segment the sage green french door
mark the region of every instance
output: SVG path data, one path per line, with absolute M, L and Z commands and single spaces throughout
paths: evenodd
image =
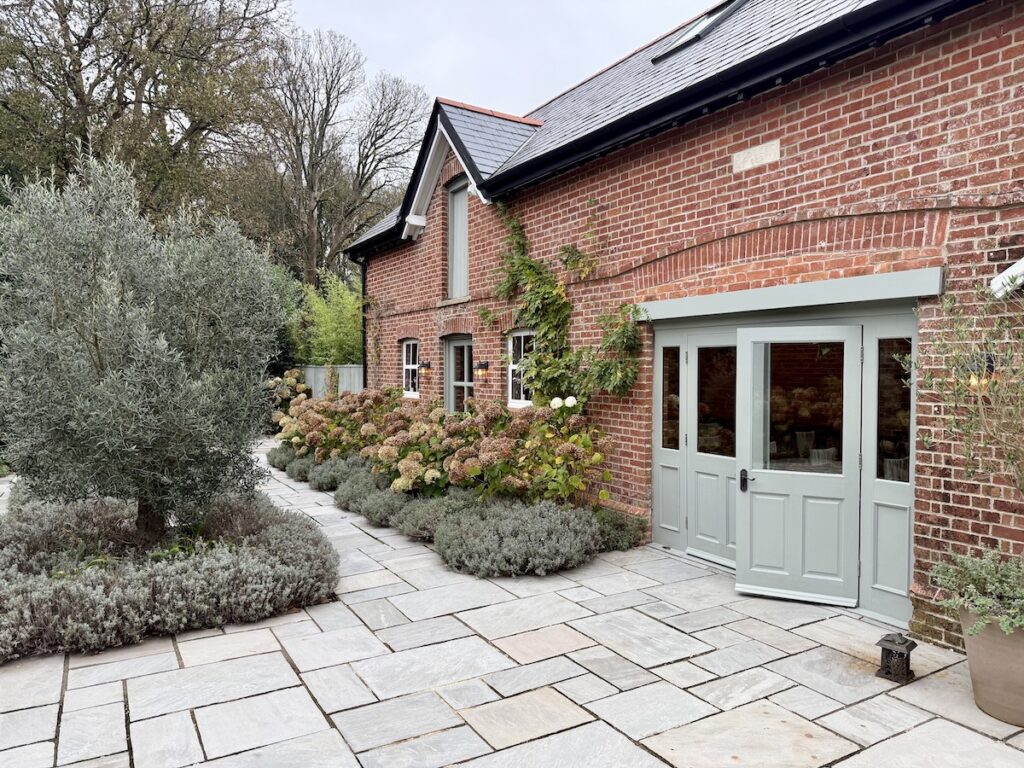
M 684 485 L 685 460 L 684 443 L 686 439 L 684 419 L 686 335 L 678 331 L 665 330 L 656 333 L 654 375 L 654 408 L 655 420 L 652 444 L 652 482 L 653 500 L 652 533 L 655 543 L 683 551 L 686 547 L 686 519 Z
M 737 335 L 737 410 L 736 449 L 738 469 L 737 492 L 736 571 L 737 591 L 855 607 L 858 597 L 862 327 L 858 325 L 738 328 Z

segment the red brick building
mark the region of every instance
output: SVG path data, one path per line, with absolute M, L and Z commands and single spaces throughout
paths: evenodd
M 509 306 L 494 297 L 504 233 L 496 203 L 501 201 L 522 221 L 534 255 L 558 267 L 558 249 L 572 243 L 592 257 L 596 267 L 584 280 L 565 274 L 574 308 L 571 336 L 576 345 L 598 341 L 597 316 L 627 302 L 641 303 L 649 313 L 641 375 L 630 397 L 600 396 L 588 404 L 588 414 L 611 438 L 612 499 L 622 508 L 652 517 L 654 542 L 734 567 L 742 591 L 850 606 L 955 644 L 959 633 L 933 606 L 927 570 L 948 552 L 988 546 L 1019 553 L 1024 545 L 1024 505 L 1008 480 L 968 480 L 932 406 L 919 405 L 893 355 L 913 351 L 924 365 L 942 293 L 967 292 L 1024 258 L 1024 14 L 1019 3 L 862 0 L 732 0 L 681 26 L 521 118 L 438 99 L 404 203 L 352 246 L 350 254 L 366 266 L 368 385 L 403 385 L 413 397 L 443 397 L 452 409 L 465 398 L 524 400 L 513 360 L 529 348 L 528 329 L 513 328 Z

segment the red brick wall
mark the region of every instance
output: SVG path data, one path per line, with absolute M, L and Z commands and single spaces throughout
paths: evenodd
M 658 135 L 528 189 L 508 201 L 533 244 L 533 254 L 554 263 L 559 247 L 573 242 L 595 258 L 598 267 L 588 280 L 571 282 L 573 344 L 593 343 L 600 336 L 594 318 L 624 303 L 943 265 L 949 266 L 949 290 L 969 290 L 974 272 L 988 277 L 1024 254 L 1024 19 L 1011 0 L 993 0 L 963 14 L 689 124 Z M 370 260 L 367 293 L 379 302 L 370 329 L 370 381 L 373 386 L 400 382 L 400 338 L 417 336 L 423 356 L 434 364 L 423 391 L 440 397 L 443 378 L 441 335 L 453 332 L 473 333 L 476 359 L 491 361 L 491 377 L 477 386 L 478 398 L 504 397 L 504 332 L 509 329 L 507 306 L 492 297 L 504 234 L 495 207 L 470 198 L 470 302 L 444 307 L 446 228 L 444 185 L 461 170 L 450 157 L 430 206 L 427 227 L 419 239 Z M 918 628 L 955 643 L 957 635 L 930 614 L 927 569 L 947 551 L 990 545 L 1018 553 L 1024 545 L 1024 506 L 1003 478 L 986 484 L 967 481 L 952 448 L 937 439 L 934 451 L 919 445 L 915 549 Z M 652 333 L 646 333 L 645 366 L 632 396 L 624 400 L 602 396 L 588 410 L 615 445 L 609 456 L 613 498 L 626 508 L 647 514 L 650 506 Z M 781 160 L 740 173 L 732 172 L 732 153 L 775 139 L 781 141 Z M 935 304 L 922 306 L 920 347 L 925 357 Z M 936 417 L 921 407 L 921 431 L 937 432 Z M 495 324 L 479 319 L 482 306 L 499 314 Z

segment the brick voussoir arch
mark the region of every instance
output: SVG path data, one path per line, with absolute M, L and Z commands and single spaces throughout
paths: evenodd
M 396 328 L 394 332 L 394 342 L 400 342 L 412 339 L 419 339 L 423 334 L 423 330 L 418 324 L 406 323 Z
M 445 318 L 440 321 L 438 332 L 438 337 L 443 337 L 455 335 L 473 335 L 475 324 L 472 317 L 464 316 L 460 316 Z

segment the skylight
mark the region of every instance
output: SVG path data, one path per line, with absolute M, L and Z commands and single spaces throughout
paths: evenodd
M 728 0 L 711 9 L 703 16 L 695 20 L 681 30 L 667 49 L 652 58 L 652 63 L 656 64 L 665 59 L 670 57 L 691 44 L 705 37 L 724 20 L 744 4 L 745 0 Z

